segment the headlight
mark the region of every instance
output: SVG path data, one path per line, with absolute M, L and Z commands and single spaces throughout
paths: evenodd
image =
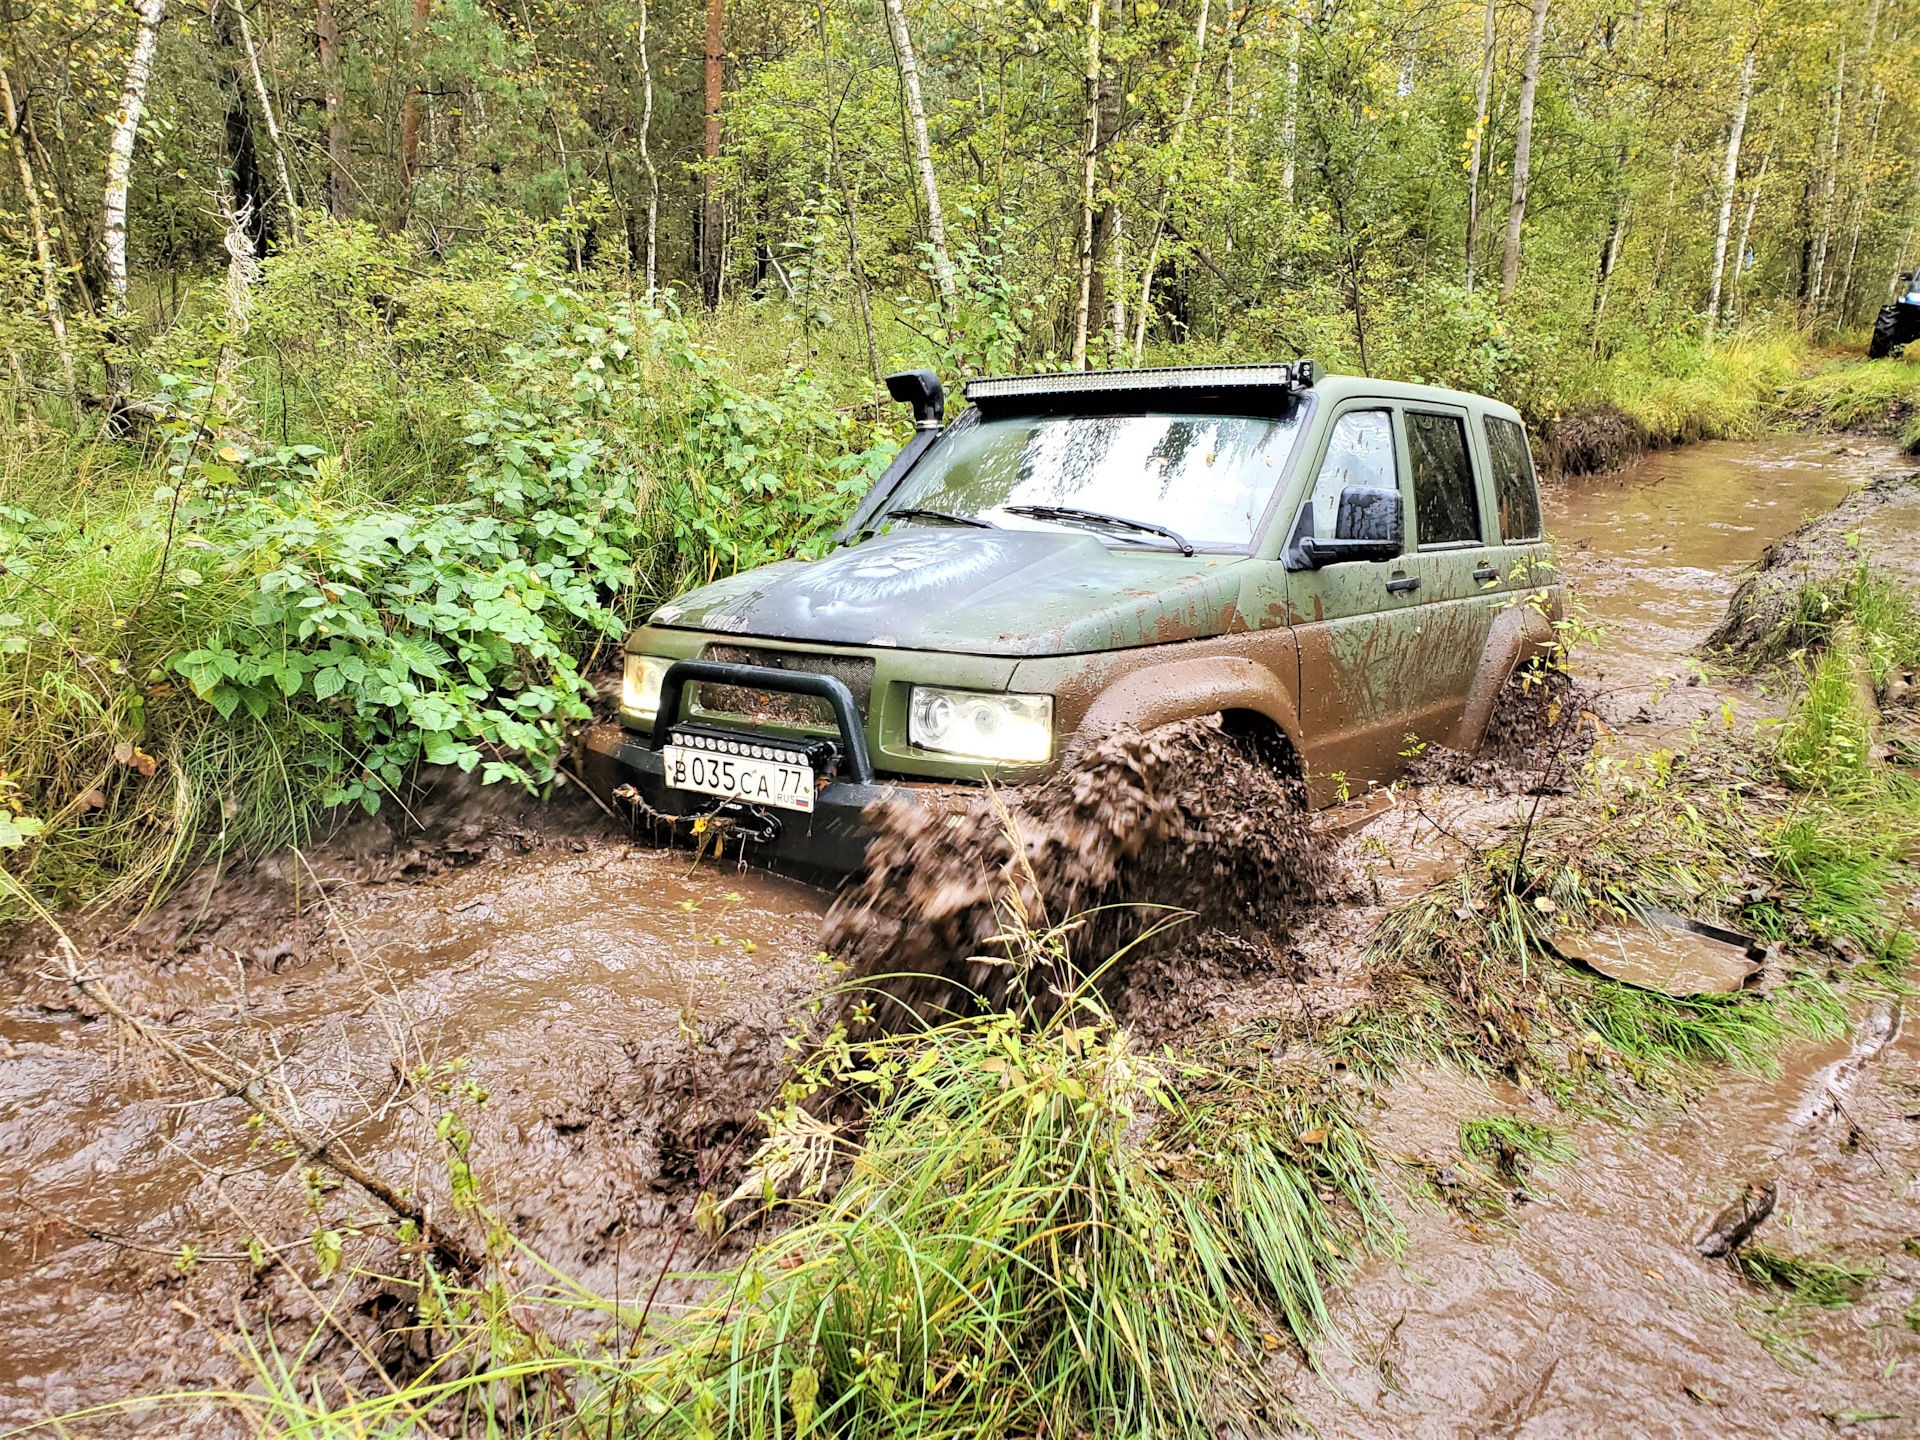
M 653 721 L 658 711 L 663 680 L 667 670 L 673 662 L 669 657 L 630 654 L 626 655 L 622 691 L 622 708 L 645 720 Z
M 968 758 L 1008 762 L 1044 762 L 1051 758 L 1053 737 L 1053 697 L 1045 695 L 1013 695 L 916 686 L 911 691 L 908 738 L 915 747 Z

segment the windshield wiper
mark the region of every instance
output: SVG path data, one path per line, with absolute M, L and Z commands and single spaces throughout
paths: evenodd
M 1000 528 L 989 521 L 921 507 L 905 507 L 888 511 L 878 516 L 860 533 L 864 536 L 872 533 L 889 520 L 909 518 L 928 519 L 964 526 L 979 528 Z
M 1073 507 L 1037 504 L 1035 505 L 1001 506 L 1003 513 L 1037 519 L 1108 525 L 1141 532 L 1156 534 L 1169 539 L 1188 557 L 1194 555 L 1194 546 L 1173 530 L 1160 525 Z

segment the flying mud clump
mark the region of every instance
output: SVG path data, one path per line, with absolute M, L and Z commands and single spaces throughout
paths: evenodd
M 1031 789 L 982 793 L 950 811 L 890 800 L 868 813 L 875 831 L 864 877 L 838 897 L 824 922 L 823 945 L 852 969 L 844 1010 L 856 1035 L 978 1010 L 1028 1006 L 1045 1013 L 1081 978 L 1091 975 L 1112 1012 L 1142 1032 L 1163 1033 L 1185 1022 L 1178 1011 L 1204 977 L 1270 966 L 1284 947 L 1275 931 L 1302 906 L 1331 897 L 1340 882 L 1331 842 L 1319 833 L 1306 809 L 1304 788 L 1271 738 L 1232 731 L 1211 716 L 1143 733 L 1123 728 L 1069 756 L 1057 774 Z M 1025 974 L 1013 961 L 1017 945 L 1005 936 L 1009 896 L 1039 929 L 1079 918 L 1069 937 L 1070 976 L 1049 962 Z

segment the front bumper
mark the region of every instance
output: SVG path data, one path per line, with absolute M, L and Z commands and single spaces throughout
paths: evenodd
M 812 883 L 831 887 L 863 868 L 871 831 L 863 816 L 870 805 L 886 799 L 916 800 L 916 787 L 831 778 L 817 793 L 813 813 L 744 805 L 701 794 L 670 789 L 664 782 L 663 762 L 646 737 L 612 725 L 599 725 L 588 732 L 580 756 L 583 782 L 605 802 L 644 823 L 651 813 L 667 822 L 707 815 L 731 822 L 721 842 L 723 850 L 753 864 Z M 614 792 L 631 784 L 647 808 L 621 803 Z

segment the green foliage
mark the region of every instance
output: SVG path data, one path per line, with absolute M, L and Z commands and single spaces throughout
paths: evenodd
M 1794 1304 L 1838 1308 L 1857 1300 L 1862 1290 L 1880 1271 L 1877 1265 L 1796 1256 L 1759 1242 L 1736 1251 L 1735 1264 L 1749 1279 L 1774 1291 Z
M 0 479 L 0 750 L 26 810 L 48 826 L 19 862 L 62 902 L 131 893 L 214 845 L 251 850 L 294 842 L 325 806 L 377 807 L 422 760 L 536 787 L 548 782 L 569 735 L 587 716 L 590 671 L 609 662 L 639 609 L 697 580 L 815 549 L 894 452 L 895 427 L 842 408 L 808 370 L 740 381 L 671 312 L 578 288 L 536 266 L 416 268 L 408 242 L 360 227 L 315 225 L 308 245 L 270 263 L 254 307 L 252 336 L 273 346 L 251 360 L 231 352 L 224 325 L 183 323 L 168 339 L 175 360 L 155 376 L 148 449 L 100 437 L 8 431 Z
M 1516 1116 L 1493 1116 L 1463 1120 L 1459 1127 L 1459 1143 L 1463 1153 L 1480 1157 L 1516 1174 L 1535 1167 L 1551 1168 L 1572 1163 L 1578 1155 L 1566 1131 Z

